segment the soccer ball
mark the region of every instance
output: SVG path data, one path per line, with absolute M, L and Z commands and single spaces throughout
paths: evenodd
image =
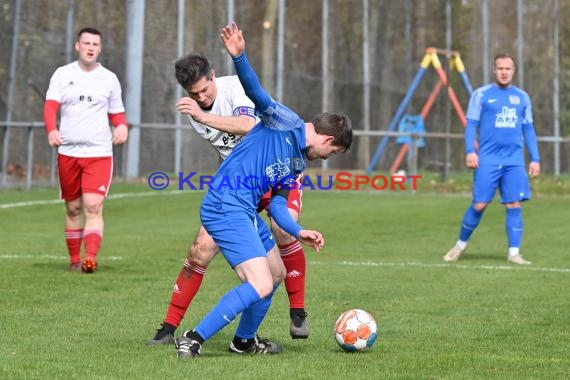
M 360 309 L 352 309 L 342 313 L 337 320 L 335 326 L 335 335 L 338 345 L 344 350 L 348 352 L 354 352 L 370 348 L 375 342 L 377 338 L 377 325 L 372 315 L 365 311 Z

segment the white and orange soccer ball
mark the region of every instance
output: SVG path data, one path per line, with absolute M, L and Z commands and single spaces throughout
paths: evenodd
M 348 352 L 354 352 L 370 348 L 375 342 L 377 338 L 377 325 L 375 320 L 370 313 L 360 309 L 351 309 L 342 313 L 337 320 L 335 326 L 335 335 L 338 345 L 344 350 Z

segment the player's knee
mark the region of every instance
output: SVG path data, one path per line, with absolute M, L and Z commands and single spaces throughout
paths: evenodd
M 102 205 L 101 203 L 86 203 L 84 206 L 85 213 L 92 216 L 95 215 L 101 215 Z
M 262 298 L 266 297 L 272 293 L 273 289 L 274 285 L 273 285 L 272 281 L 266 281 L 268 280 L 257 283 L 259 284 L 254 285 L 254 286 L 258 292 L 259 296 Z
M 194 241 L 189 251 L 188 256 L 189 261 L 197 264 L 201 266 L 207 266 L 215 255 L 216 251 L 215 247 L 211 247 L 207 244 L 202 243 L 198 241 Z
M 473 204 L 473 208 L 478 212 L 484 212 L 488 205 L 488 203 L 478 202 L 480 203 L 475 203 Z
M 276 271 L 272 272 L 272 275 L 274 284 L 278 284 L 284 281 L 284 280 L 286 276 L 286 270 L 284 266 L 280 266 Z
M 71 218 L 75 218 L 80 216 L 81 214 L 82 209 L 80 204 L 76 205 L 68 205 L 66 209 L 66 211 L 67 215 Z

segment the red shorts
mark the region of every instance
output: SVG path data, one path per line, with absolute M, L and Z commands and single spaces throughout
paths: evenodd
M 300 187 L 302 176 L 296 180 L 297 184 L 294 189 L 290 189 L 287 201 L 287 207 L 296 211 L 296 213 L 300 216 L 302 208 L 302 190 Z M 257 211 L 260 212 L 264 210 L 268 211 L 268 209 L 271 197 L 271 190 L 264 194 L 258 205 Z
M 112 157 L 92 157 L 86 158 L 72 157 L 58 154 L 58 170 L 61 192 L 61 198 L 67 201 L 75 200 L 85 193 L 94 193 L 106 196 L 108 192 L 111 181 L 113 169 L 113 161 Z

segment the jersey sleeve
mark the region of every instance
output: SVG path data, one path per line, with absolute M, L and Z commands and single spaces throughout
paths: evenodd
M 467 119 L 470 119 L 478 122 L 481 118 L 482 106 L 482 102 L 483 92 L 480 90 L 476 90 L 472 95 L 469 102 L 467 111 L 466 116 Z
M 523 97 L 525 105 L 522 124 L 529 124 L 533 123 L 533 119 L 532 104 L 529 95 L 525 93 Z
M 268 108 L 273 102 L 268 93 L 263 89 L 257 76 L 248 61 L 245 53 L 243 53 L 233 59 L 237 75 L 243 87 L 247 97 L 252 100 L 258 112 L 262 112 Z
M 120 83 L 117 77 L 113 73 L 113 79 L 108 104 L 108 114 L 115 114 L 124 113 L 125 110 L 122 99 L 122 91 Z
M 535 131 L 533 119 L 532 107 L 532 103 L 529 96 L 525 92 L 524 97 L 525 107 L 523 117 L 522 126 L 522 130 L 525 144 L 527 148 L 530 158 L 531 162 L 540 162 L 540 157 L 537 138 Z
M 61 80 L 61 70 L 59 67 L 53 74 L 50 80 L 49 86 L 46 95 L 46 100 L 53 100 L 61 104 L 62 93 L 61 84 L 60 86 Z
M 43 114 L 44 122 L 48 134 L 53 131 L 57 129 L 57 114 L 60 108 L 61 104 L 59 102 L 50 99 L 45 101 L 44 106 L 44 110 Z
M 262 87 L 257 76 L 251 67 L 244 52 L 240 55 L 233 58 L 237 74 L 244 89 L 245 93 L 253 102 L 255 106 L 257 114 L 263 122 L 263 126 L 270 129 L 279 130 L 290 130 L 304 126 L 304 123 L 297 114 L 283 105 L 274 101 Z
M 253 103 L 246 95 L 238 80 L 236 80 L 232 86 L 232 94 L 231 98 L 232 106 L 232 112 L 233 116 L 248 116 L 254 118 L 257 122 L 258 120 L 255 114 L 255 107 Z
M 479 123 L 477 120 L 468 119 L 467 124 L 465 128 L 465 137 L 464 135 L 465 143 L 465 154 L 475 153 L 475 141 L 477 133 L 477 127 Z
M 293 236 L 297 238 L 299 237 L 299 233 L 304 229 L 296 223 L 289 213 L 287 206 L 287 199 L 279 192 L 272 195 L 269 206 L 268 210 L 271 216 L 280 227 L 288 233 Z

